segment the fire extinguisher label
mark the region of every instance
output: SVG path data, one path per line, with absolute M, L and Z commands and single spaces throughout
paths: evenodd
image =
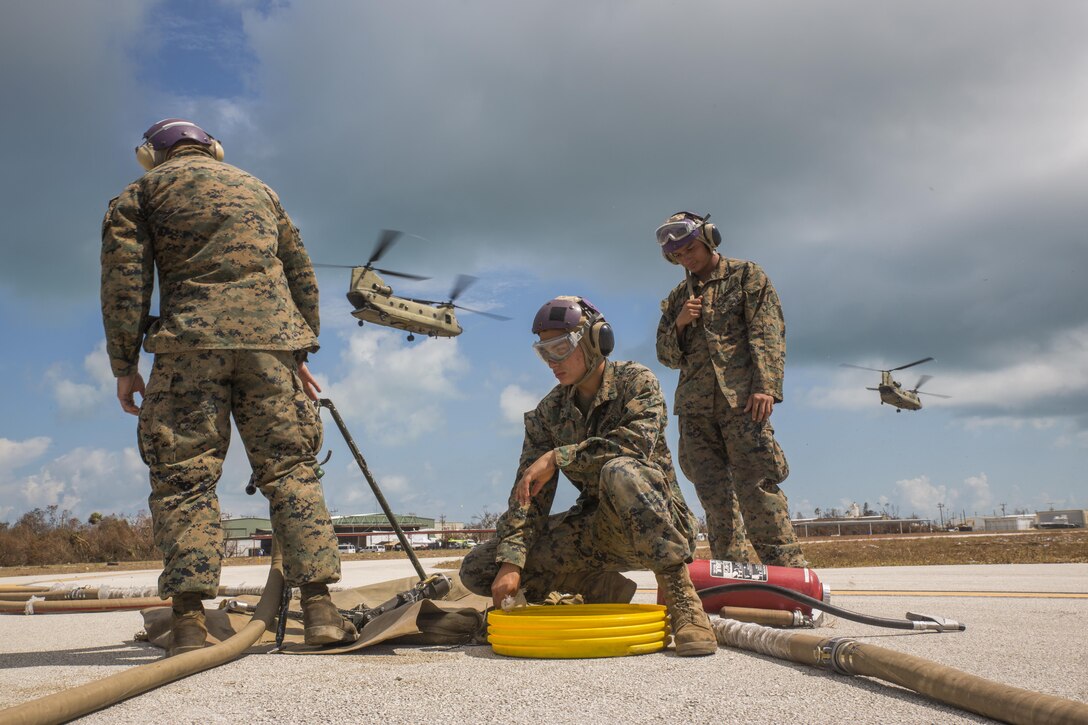
M 760 581 L 767 581 L 768 577 L 767 566 L 760 564 L 752 564 L 718 560 L 710 560 L 709 565 L 711 577 L 739 580 Z

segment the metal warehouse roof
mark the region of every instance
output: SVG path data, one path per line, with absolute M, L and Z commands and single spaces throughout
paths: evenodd
M 333 527 L 342 526 L 391 526 L 384 513 L 371 513 L 332 517 Z M 435 519 L 410 515 L 394 514 L 400 526 L 434 527 Z

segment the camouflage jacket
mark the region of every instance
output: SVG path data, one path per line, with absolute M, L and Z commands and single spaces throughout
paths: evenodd
M 500 541 L 496 557 L 498 561 L 524 566 L 527 552 L 547 521 L 558 484 L 558 471 L 525 508 L 516 500 L 516 484 L 527 467 L 548 451 L 556 450 L 558 467 L 581 493 L 571 513 L 592 510 L 597 506 L 599 477 L 603 466 L 617 457 L 630 457 L 661 471 L 671 488 L 674 511 L 688 511 L 677 483 L 670 452 L 666 442 L 667 408 L 657 378 L 647 367 L 634 362 L 608 361 L 601 386 L 592 402 L 588 415 L 583 416 L 576 403 L 574 386 L 556 386 L 525 418 L 525 436 L 514 488 L 511 493 L 507 511 L 497 522 L 497 535 Z
M 311 263 L 299 236 L 275 193 L 259 179 L 214 158 L 200 146 L 183 146 L 173 156 L 128 186 L 110 203 L 102 227 L 101 276 L 101 303 L 109 357 L 115 377 L 136 373 L 141 339 L 146 332 L 145 350 L 154 353 L 216 348 L 316 350 L 319 328 L 318 287 Z M 149 316 L 156 268 L 159 276 L 159 318 Z
M 660 363 L 681 371 L 673 403 L 676 415 L 711 413 L 715 391 L 719 389 L 730 406 L 743 407 L 751 393 L 763 393 L 781 402 L 785 357 L 785 324 L 779 298 L 762 268 L 754 262 L 721 257 L 716 269 L 704 284 L 693 278 L 695 296 L 702 296 L 702 317 L 678 334 L 674 323 L 689 295 L 686 281 L 679 284 L 661 304 L 662 315 L 657 329 L 657 355 Z

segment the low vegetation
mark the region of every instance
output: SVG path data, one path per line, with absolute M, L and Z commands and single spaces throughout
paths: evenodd
M 814 568 L 838 568 L 884 566 L 1038 563 L 1088 563 L 1088 529 L 1058 529 L 1017 532 L 1003 532 L 943 533 L 920 536 L 865 536 L 806 539 L 802 544 L 806 557 Z
M 969 564 L 1049 563 L 1088 563 L 1088 529 L 1066 529 L 1017 532 L 995 532 L 947 533 L 809 538 L 801 540 L 805 554 L 813 568 Z M 28 512 L 13 525 L 0 522 L 0 577 L 25 575 L 43 572 L 83 572 L 107 569 L 155 569 L 162 564 L 152 540 L 150 520 L 146 514 L 130 517 L 92 515 L 85 523 L 53 507 Z M 461 558 L 445 549 L 417 551 L 418 558 L 439 559 L 438 568 L 457 569 Z M 384 552 L 364 552 L 343 555 L 345 561 L 406 558 L 405 552 Z M 229 557 L 225 565 L 265 564 L 267 557 Z M 703 545 L 696 551 L 696 558 L 710 558 L 710 550 Z
M 64 564 L 145 560 L 159 557 L 152 538 L 150 517 L 147 513 L 128 518 L 112 515 L 92 514 L 86 523 L 53 506 L 43 509 L 38 508 L 26 513 L 12 525 L 0 522 L 0 567 L 19 567 Z

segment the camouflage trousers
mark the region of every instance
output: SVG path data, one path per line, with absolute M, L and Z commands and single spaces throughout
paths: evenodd
M 778 485 L 788 477 L 789 469 L 783 452 L 776 440 L 770 422 L 757 423 L 739 407 L 730 407 L 719 391 L 715 396 L 713 415 L 680 415 L 678 458 L 682 470 L 694 486 L 705 512 L 711 553 L 714 559 L 784 566 L 807 566 L 789 517 L 787 498 Z
M 304 391 L 291 351 L 236 350 L 202 350 L 156 355 L 139 416 L 138 437 L 141 454 L 150 471 L 151 494 L 149 498 L 155 541 L 165 560 L 158 586 L 162 598 L 185 592 L 200 592 L 208 599 L 217 593 L 225 544 L 216 489 L 229 443 L 232 414 L 251 464 L 254 482 L 269 502 L 273 531 L 283 556 L 285 579 L 291 587 L 310 582 L 334 582 L 340 579 L 340 562 L 336 539 L 319 480 L 314 470 L 323 433 L 319 415 Z
M 672 494 L 670 484 L 659 470 L 627 457 L 610 460 L 602 467 L 596 499 L 583 495 L 571 510 L 547 517 L 544 530 L 536 532 L 522 569 L 521 583 L 530 601 L 542 599 L 556 589 L 559 581 L 571 575 L 644 569 L 657 571 L 690 561 L 694 552 L 696 523 L 685 503 Z M 500 539 L 495 538 L 473 548 L 461 563 L 460 576 L 465 586 L 475 593 L 490 597 L 492 583 L 501 565 L 495 558 Z

